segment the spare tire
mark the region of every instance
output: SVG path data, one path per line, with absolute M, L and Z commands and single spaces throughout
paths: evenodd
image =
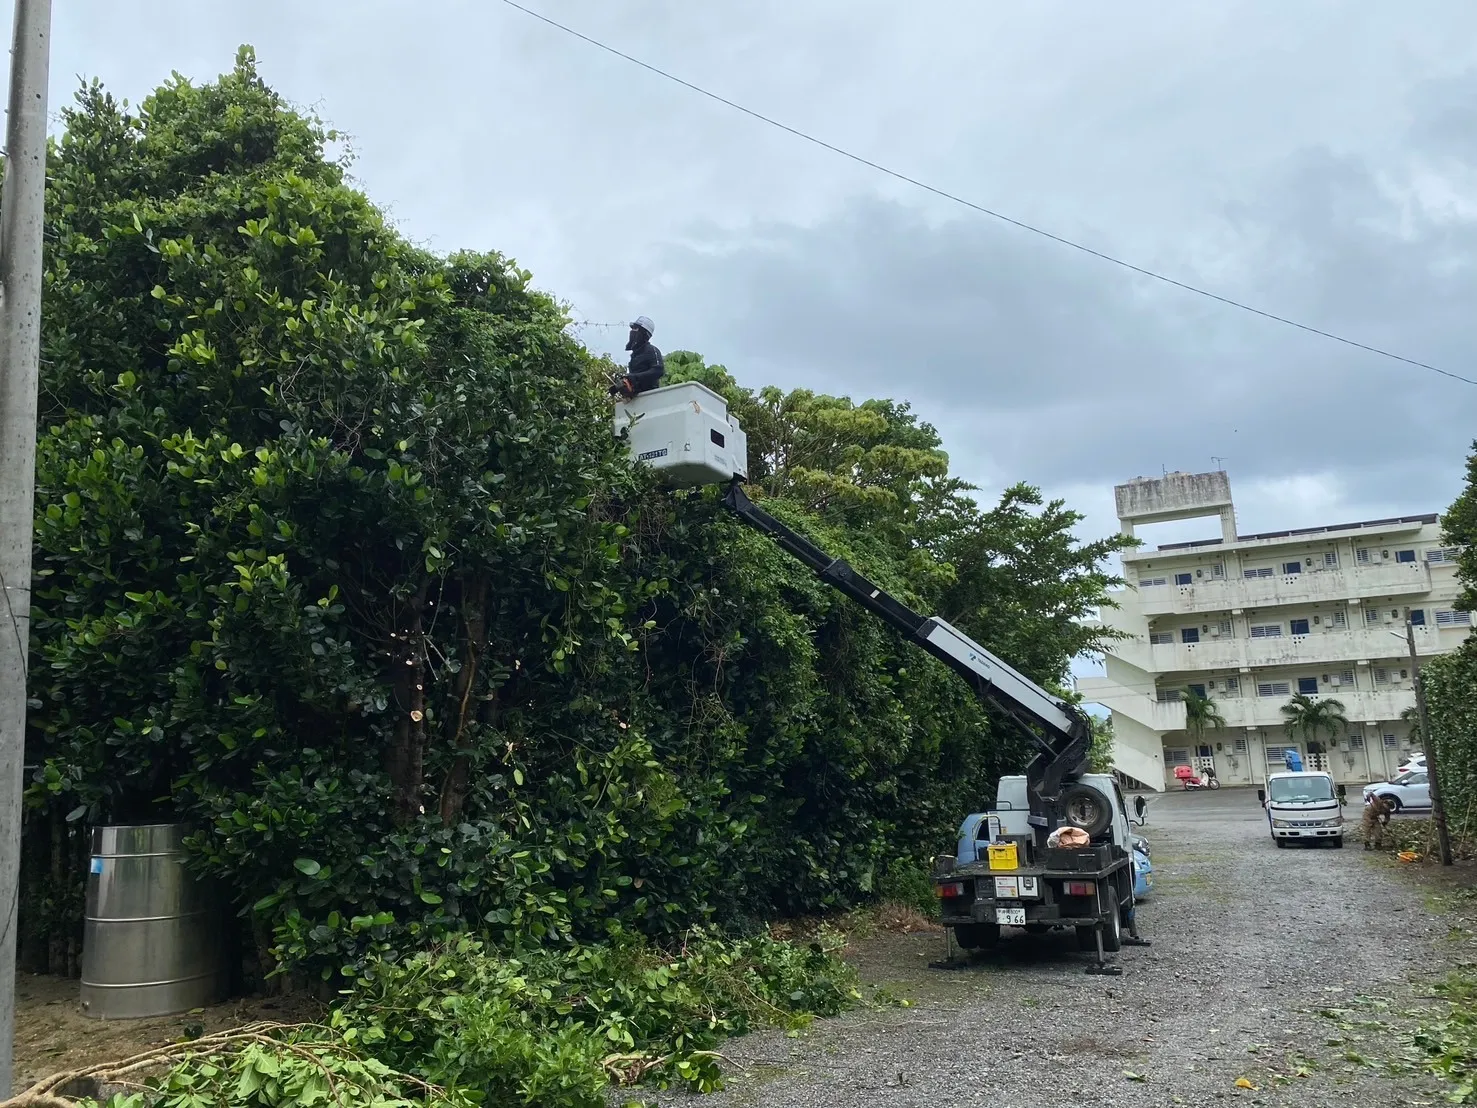
M 1106 831 L 1112 822 L 1113 812 L 1108 800 L 1101 792 L 1090 786 L 1077 784 L 1066 787 L 1061 794 L 1060 805 L 1063 822 L 1080 828 L 1094 838 Z

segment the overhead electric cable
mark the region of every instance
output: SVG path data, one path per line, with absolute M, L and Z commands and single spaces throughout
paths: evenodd
M 1146 277 L 1240 310 L 1335 342 L 1432 372 L 1471 385 L 1477 385 L 1477 380 L 1441 368 L 1437 366 L 1276 314 L 1127 261 L 994 210 L 859 155 L 711 91 L 596 39 L 514 0 L 501 0 L 504 4 L 579 40 L 754 119 L 890 177 L 987 216 Z

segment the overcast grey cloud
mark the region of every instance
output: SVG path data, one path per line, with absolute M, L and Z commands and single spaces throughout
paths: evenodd
M 698 349 L 745 381 L 906 398 L 942 431 L 959 472 L 988 489 L 1024 478 L 1088 512 L 1087 531 L 1112 530 L 1111 484 L 1129 477 L 1226 459 L 1244 530 L 1439 509 L 1453 497 L 1477 422 L 1477 389 L 1279 326 L 1154 283 L 952 205 L 760 124 L 589 47 L 495 1 L 428 4 L 70 0 L 58 5 L 52 103 L 61 105 L 82 73 L 135 100 L 174 69 L 203 80 L 226 68 L 238 43 L 254 43 L 269 81 L 353 136 L 356 178 L 411 236 L 436 248 L 497 248 L 514 256 L 584 319 L 613 323 L 642 311 L 657 318 L 660 346 Z M 688 79 L 944 189 L 1229 296 L 1477 378 L 1477 7 L 1468 0 L 1421 0 L 1395 5 L 1257 0 L 892 4 L 873 0 L 688 4 L 669 0 L 527 0 L 528 5 Z M 618 348 L 618 332 L 590 326 L 580 333 L 592 346 Z

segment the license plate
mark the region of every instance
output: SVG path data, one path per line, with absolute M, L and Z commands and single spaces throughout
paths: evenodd
M 1026 922 L 1026 911 L 1024 907 L 1016 908 L 996 908 L 996 923 L 1002 925 L 1024 926 Z

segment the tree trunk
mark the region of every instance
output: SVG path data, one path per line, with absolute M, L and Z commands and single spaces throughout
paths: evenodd
M 50 833 L 50 894 L 54 910 L 65 903 L 68 884 L 73 876 L 69 871 L 69 855 L 67 839 L 67 828 L 63 813 L 58 807 L 52 806 L 49 811 Z M 54 974 L 65 975 L 68 970 L 68 929 L 62 925 L 60 920 L 53 918 L 49 923 L 47 938 L 49 971 Z
M 470 762 L 467 725 L 482 654 L 485 648 L 487 633 L 486 606 L 488 582 L 485 576 L 479 576 L 468 586 L 465 582 L 462 599 L 463 621 L 466 631 L 466 658 L 454 686 L 454 703 L 448 717 L 451 734 L 451 744 L 457 752 L 443 784 L 440 798 L 439 813 L 443 825 L 450 825 L 460 817 L 468 791 Z
M 49 855 L 49 814 L 38 818 L 34 814 L 24 820 L 22 838 L 23 856 L 18 965 L 25 972 L 44 974 L 49 972 L 48 945 L 41 916 L 46 893 Z
M 394 737 L 388 760 L 388 768 L 392 786 L 392 814 L 397 823 L 403 826 L 421 815 L 425 743 L 425 651 L 423 617 L 430 581 L 423 581 L 415 596 L 404 610 L 394 635 L 391 661 L 394 671 L 392 678 L 396 716 Z

